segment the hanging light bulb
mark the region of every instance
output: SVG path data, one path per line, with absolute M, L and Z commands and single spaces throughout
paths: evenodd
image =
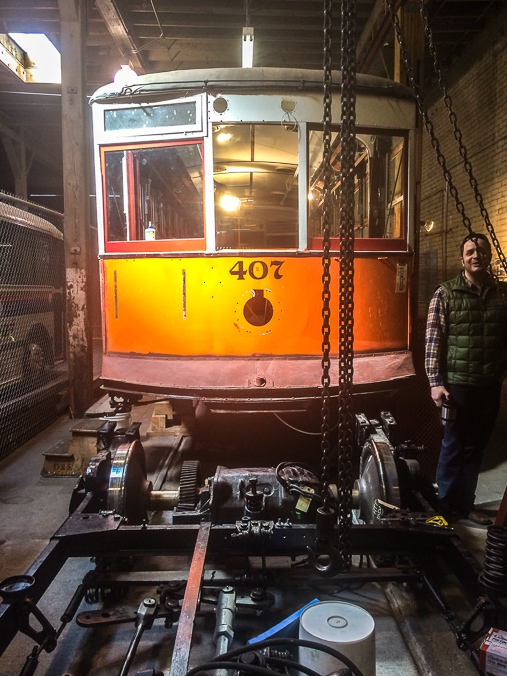
M 240 204 L 240 200 L 238 197 L 231 195 L 227 194 L 222 196 L 220 203 L 221 207 L 226 211 L 230 212 L 235 211 L 239 208 Z
M 114 83 L 121 86 L 134 84 L 138 77 L 135 71 L 131 68 L 130 64 L 121 64 L 120 69 L 116 73 L 114 77 Z

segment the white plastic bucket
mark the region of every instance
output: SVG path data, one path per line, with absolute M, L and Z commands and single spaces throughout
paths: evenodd
M 312 605 L 303 611 L 300 619 L 299 638 L 325 645 L 338 651 L 351 660 L 362 672 L 366 676 L 375 676 L 375 624 L 371 615 L 363 609 L 350 603 L 343 602 L 327 601 Z M 299 647 L 299 660 L 302 665 L 309 667 L 321 675 L 325 676 L 344 667 L 343 663 L 330 655 L 312 648 Z

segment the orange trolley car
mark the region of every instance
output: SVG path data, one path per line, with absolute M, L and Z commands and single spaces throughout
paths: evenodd
M 213 410 L 269 411 L 305 409 L 318 393 L 321 379 L 322 270 L 321 266 L 322 126 L 322 77 L 319 71 L 255 68 L 181 71 L 132 78 L 129 84 L 102 87 L 92 98 L 100 243 L 104 347 L 102 376 L 105 389 L 116 394 L 144 393 L 203 401 Z M 394 387 L 414 376 L 409 340 L 411 281 L 413 267 L 414 195 L 412 176 L 415 107 L 408 89 L 379 77 L 357 76 L 357 145 L 355 161 L 355 243 L 354 388 L 362 392 Z M 339 213 L 336 207 L 332 220 L 332 303 L 338 303 L 338 249 Z M 333 196 L 339 193 L 339 132 L 333 127 Z M 339 73 L 334 74 L 333 120 L 340 120 Z M 331 317 L 331 346 L 337 350 L 338 307 Z M 338 361 L 331 359 L 331 396 L 337 393 Z

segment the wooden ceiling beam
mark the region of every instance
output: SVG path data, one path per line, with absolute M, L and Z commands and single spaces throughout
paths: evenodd
M 218 42 L 222 40 L 237 40 L 241 43 L 241 30 L 237 28 L 224 28 L 220 30 L 206 27 L 192 28 L 181 27 L 177 28 L 170 27 L 164 30 L 164 37 L 159 41 L 162 45 L 164 40 L 183 39 L 193 41 L 195 48 L 199 48 L 201 40 L 210 40 Z M 303 27 L 296 29 L 284 28 L 282 33 L 278 27 L 255 30 L 255 40 L 261 39 L 266 41 L 281 42 L 292 42 L 295 50 L 299 49 L 298 44 L 294 44 L 294 40 L 308 42 L 317 42 L 322 44 L 322 31 L 318 28 L 303 29 Z M 144 31 L 139 33 L 139 40 L 157 40 L 155 27 L 145 27 Z M 340 29 L 337 25 L 332 32 L 339 45 Z
M 138 53 L 138 39 L 133 25 L 125 10 L 119 11 L 117 3 L 112 0 L 95 0 L 95 4 L 101 15 L 122 57 L 128 58 L 134 69 L 139 74 L 145 73 L 148 69 L 144 58 L 141 53 Z

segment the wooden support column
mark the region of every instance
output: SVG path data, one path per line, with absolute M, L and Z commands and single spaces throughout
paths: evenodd
M 70 388 L 70 404 L 74 417 L 82 417 L 93 400 L 93 353 L 88 301 L 89 287 L 89 245 L 90 229 L 89 206 L 89 160 L 90 150 L 89 137 L 90 115 L 86 98 L 85 71 L 86 0 L 59 0 L 61 24 L 62 88 L 63 175 L 64 193 L 64 234 L 67 295 L 68 361 Z
M 406 0 L 399 10 L 398 15 L 401 27 L 409 54 L 411 65 L 414 71 L 416 80 L 420 86 L 421 91 L 423 91 L 425 37 L 423 23 L 420 15 L 418 3 L 414 0 Z M 401 57 L 399 45 L 395 36 L 395 49 L 394 80 L 403 84 L 408 85 L 405 69 Z

